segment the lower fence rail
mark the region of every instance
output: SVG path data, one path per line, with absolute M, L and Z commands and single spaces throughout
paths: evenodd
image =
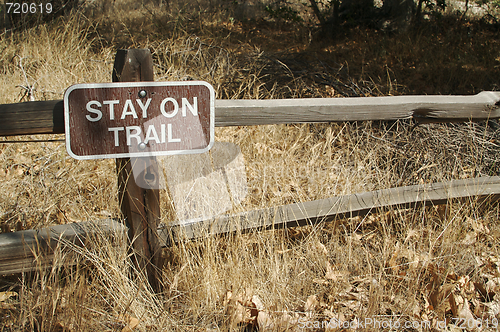
M 232 215 L 225 215 L 205 220 L 201 219 L 182 221 L 174 225 L 160 225 L 159 232 L 163 245 L 184 239 L 195 239 L 220 234 L 309 225 L 373 213 L 392 208 L 412 208 L 424 205 L 433 205 L 446 204 L 454 200 L 468 199 L 481 200 L 489 199 L 493 201 L 500 199 L 500 176 L 491 176 L 421 185 L 406 186 L 341 196 L 250 211 Z M 54 265 L 54 253 L 60 248 L 90 245 L 89 240 L 93 238 L 96 232 L 104 235 L 108 234 L 125 233 L 126 227 L 116 219 L 101 220 L 53 226 L 48 228 L 0 234 L 0 276 L 31 271 Z

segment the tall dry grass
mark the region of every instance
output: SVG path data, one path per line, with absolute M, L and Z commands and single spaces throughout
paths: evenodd
M 259 329 L 265 331 L 301 330 L 301 323 L 308 323 L 315 331 L 314 323 L 336 319 L 350 322 L 367 318 L 406 321 L 428 321 L 434 324 L 470 312 L 475 319 L 499 318 L 499 204 L 470 199 L 408 210 L 376 211 L 367 216 L 294 229 L 215 236 L 195 241 L 180 241 L 164 251 L 169 260 L 163 271 L 164 293 L 154 294 L 141 274 L 130 264 L 127 244 L 122 234 L 103 235 L 97 232 L 84 248 L 61 242 L 52 268 L 1 279 L 0 291 L 14 291 L 16 295 L 0 302 L 0 325 L 4 331 L 218 331 Z M 181 13 L 146 3 L 125 14 L 134 4 L 122 2 L 123 7 L 109 7 L 103 16 L 95 14 L 102 5 L 96 2 L 77 15 L 28 30 L 0 37 L 1 103 L 19 102 L 24 91 L 19 85 L 34 84 L 36 100 L 60 99 L 66 87 L 74 83 L 110 81 L 113 55 L 117 47 L 149 47 L 153 52 L 156 80 L 203 79 L 213 84 L 220 98 L 270 98 L 352 96 L 394 94 L 417 91 L 422 82 L 401 68 L 406 61 L 414 61 L 414 73 L 437 72 L 445 57 L 437 45 L 437 67 L 421 53 L 414 54 L 411 38 L 404 47 L 386 36 L 370 41 L 371 32 L 322 48 L 303 37 L 309 34 L 279 31 L 273 35 L 272 24 L 256 25 L 253 34 L 245 30 L 249 23 L 224 20 L 223 14 Z M 215 139 L 238 144 L 246 162 L 248 194 L 238 207 L 239 211 L 392 187 L 499 174 L 499 131 L 497 122 L 418 125 L 406 121 L 388 122 L 288 125 L 218 128 Z M 3 232 L 119 215 L 114 161 L 74 161 L 67 156 L 62 143 L 0 144 L 0 219 Z M 472 46 L 457 45 L 474 61 L 459 64 L 477 74 L 481 66 L 491 67 L 498 39 L 492 39 L 483 63 Z M 466 77 L 471 93 L 488 83 L 491 90 L 496 87 L 483 74 L 476 83 L 472 74 Z M 432 89 L 444 80 L 457 83 L 453 75 L 441 70 L 442 78 L 424 88 Z M 419 34 L 416 45 L 431 45 L 432 39 Z M 43 139 L 48 136 L 0 138 L 4 140 Z

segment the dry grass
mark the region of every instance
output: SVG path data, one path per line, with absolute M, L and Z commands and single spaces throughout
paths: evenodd
M 499 319 L 500 284 L 499 203 L 478 202 L 472 199 L 441 206 L 384 212 L 302 228 L 211 237 L 196 241 L 181 241 L 165 251 L 170 259 L 163 272 L 164 294 L 153 294 L 142 275 L 129 263 L 126 243 L 122 235 L 104 236 L 98 232 L 84 249 L 62 243 L 53 268 L 1 279 L 0 291 L 13 291 L 18 295 L 0 302 L 1 331 L 203 331 L 224 331 L 251 328 L 269 331 L 298 330 L 307 322 L 315 331 L 314 323 L 336 319 L 350 322 L 367 318 L 405 322 L 428 320 L 434 324 L 470 312 L 477 318 Z M 178 11 L 146 4 L 125 15 L 133 4 L 123 1 L 123 7 L 110 7 L 102 17 L 91 12 L 101 5 L 89 6 L 86 13 L 0 38 L 1 103 L 19 102 L 24 92 L 20 85 L 35 85 L 35 99 L 61 99 L 64 89 L 74 83 L 110 81 L 113 55 L 117 47 L 148 47 L 153 51 L 156 80 L 204 79 L 212 84 L 220 98 L 276 98 L 380 95 L 410 93 L 474 93 L 497 88 L 499 38 L 476 22 L 469 23 L 475 37 L 467 40 L 467 31 L 451 25 L 449 30 L 431 33 L 424 28 L 418 35 L 391 36 L 363 30 L 335 43 L 319 45 L 302 28 L 285 26 L 276 31 L 270 22 L 235 22 L 223 13 Z M 389 123 L 379 122 L 217 128 L 215 140 L 239 145 L 246 163 L 248 195 L 234 210 L 246 210 L 398 186 L 500 174 L 499 128 L 497 122 L 419 125 L 401 121 Z M 0 144 L 0 220 L 3 232 L 44 227 L 54 224 L 119 216 L 114 161 L 76 161 L 68 158 L 62 143 Z M 0 140 L 43 139 L 47 136 L 4 138 Z M 22 57 L 27 83 L 18 62 Z M 427 327 L 401 330 L 428 331 Z M 365 331 L 379 330 L 368 326 Z

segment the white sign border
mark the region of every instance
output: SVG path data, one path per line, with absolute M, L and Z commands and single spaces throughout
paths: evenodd
M 212 85 L 204 81 L 177 81 L 155 82 L 142 81 L 140 82 L 124 82 L 102 83 L 86 83 L 73 85 L 66 89 L 63 100 L 64 106 L 66 152 L 73 158 L 79 160 L 111 159 L 124 158 L 131 158 L 174 155 L 185 154 L 198 154 L 206 152 L 210 150 L 214 144 L 215 128 L 215 91 Z M 98 155 L 80 156 L 75 154 L 71 149 L 69 113 L 69 104 L 68 99 L 71 92 L 78 89 L 109 88 L 144 87 L 195 86 L 204 86 L 208 88 L 210 92 L 210 141 L 208 147 L 201 149 L 164 151 L 140 152 Z

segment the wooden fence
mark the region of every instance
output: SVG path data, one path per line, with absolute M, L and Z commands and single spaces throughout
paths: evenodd
M 445 204 L 451 200 L 457 200 L 473 197 L 477 199 L 500 199 L 500 176 L 495 176 L 438 183 L 394 188 L 348 195 L 245 212 L 235 215 L 224 215 L 206 220 L 195 220 L 190 223 L 171 227 L 163 227 L 159 229 L 159 235 L 163 245 L 170 242 L 173 236 L 173 240 L 202 238 L 211 235 L 258 230 L 309 225 L 357 216 L 392 208 L 414 208 L 419 206 Z M 84 245 L 88 235 L 97 229 L 104 234 L 109 234 L 126 231 L 124 225 L 117 220 L 108 219 L 89 222 L 84 222 L 53 226 L 45 229 L 20 231 L 0 234 L 0 274 L 10 274 L 33 270 L 52 261 L 53 253 L 58 246 L 70 242 L 76 245 Z
M 217 100 L 215 107 L 215 126 L 219 127 L 232 126 L 244 126 L 274 124 L 307 123 L 351 121 L 389 120 L 414 119 L 419 122 L 441 122 L 476 121 L 500 118 L 500 92 L 482 92 L 476 95 L 468 96 L 405 96 L 383 97 L 329 98 L 254 100 Z M 59 134 L 64 133 L 64 106 L 62 100 L 52 100 L 0 105 L 0 113 L 3 119 L 0 123 L 0 136 L 39 134 Z
M 215 125 L 219 127 L 293 123 L 413 119 L 419 122 L 438 122 L 475 121 L 500 118 L 500 92 L 482 92 L 473 96 L 413 96 L 277 100 L 217 100 L 215 106 Z M 172 240 L 189 239 L 230 232 L 306 225 L 365 214 L 394 207 L 407 208 L 430 204 L 445 204 L 451 200 L 471 197 L 483 199 L 500 197 L 500 177 L 492 176 L 430 184 L 394 188 L 317 200 L 246 212 L 235 215 L 225 215 L 207 220 L 198 220 L 170 227 L 158 227 L 155 240 L 164 246 Z M 55 247 L 63 241 L 69 241 L 78 245 L 84 244 L 85 239 L 96 222 L 104 232 L 124 231 L 123 224 L 116 220 L 107 220 L 55 226 L 43 229 L 0 234 L 0 275 L 15 273 L 32 270 L 50 262 Z M 64 133 L 64 106 L 61 100 L 0 105 L 0 136 Z M 127 164 L 126 160 L 117 161 L 121 198 L 127 196 L 154 197 L 143 203 L 145 210 L 139 213 L 142 217 L 137 220 L 138 225 L 127 224 L 131 238 L 145 230 L 140 224 L 151 217 L 151 202 L 158 198 L 157 192 L 130 193 L 140 189 L 130 187 L 126 180 L 130 178 L 127 172 L 121 175 Z M 142 80 L 152 80 L 151 73 L 136 74 L 143 64 L 151 60 L 140 58 L 141 52 L 130 51 L 119 51 L 116 57 L 123 61 L 127 56 L 139 61 L 134 68 L 124 69 L 115 61 L 113 81 Z M 132 214 L 129 206 L 121 207 L 125 217 L 129 219 Z M 154 206 L 153 219 L 159 220 L 158 206 Z M 35 260 L 39 252 L 43 252 L 43 260 Z M 154 283 L 155 272 L 151 271 L 149 275 L 153 275 L 149 282 Z

